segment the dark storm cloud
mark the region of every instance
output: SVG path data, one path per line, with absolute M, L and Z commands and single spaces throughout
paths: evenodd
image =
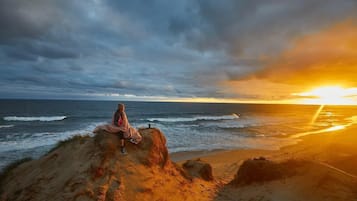
M 2 28 L 0 30 L 0 42 L 8 42 L 8 40 L 17 38 L 22 37 L 28 37 L 30 38 L 38 36 L 45 32 L 51 23 L 46 18 L 36 19 L 29 17 L 37 14 L 31 9 L 31 3 L 28 1 L 22 1 L 2 0 L 0 3 L 0 24 Z M 37 21 L 38 23 L 33 22 Z
M 27 43 L 19 44 L 16 48 L 12 48 L 7 52 L 7 56 L 16 60 L 36 60 L 40 58 L 38 57 L 42 57 L 51 59 L 72 58 L 77 58 L 81 55 L 80 54 L 72 49 L 64 47 L 62 47 L 56 44 L 48 44 L 50 43 L 38 44 L 37 44 L 33 42 L 31 43 Z
M 23 1 L 21 0 L 1 0 L 0 3 L 0 43 L 5 43 L 16 42 L 17 39 L 22 38 L 38 38 L 42 36 L 48 32 L 52 27 L 59 23 L 64 14 L 61 10 L 66 8 L 65 4 L 71 1 L 40 0 Z
M 342 20 L 348 17 L 356 17 L 355 11 L 357 7 L 357 1 L 341 1 L 337 2 L 332 0 L 294 1 L 259 0 L 255 1 L 229 1 L 199 0 L 199 13 L 204 24 L 203 29 L 200 30 L 199 39 L 197 37 L 197 45 L 203 48 L 214 49 L 218 47 L 226 48 L 233 54 L 238 55 L 256 56 L 260 54 L 268 54 L 277 50 L 286 45 L 286 42 L 297 36 L 319 30 L 323 27 L 330 25 L 337 21 Z
M 356 2 L 352 0 L 334 1 L 330 0 L 298 1 L 277 1 L 193 0 L 174 1 L 158 0 L 153 1 L 137 0 L 89 0 L 85 1 L 57 0 L 35 0 L 31 1 L 15 0 L 0 0 L 0 82 L 3 94 L 11 94 L 11 89 L 15 94 L 24 85 L 36 95 L 39 89 L 43 94 L 51 94 L 55 91 L 70 92 L 72 98 L 74 93 L 111 94 L 132 94 L 141 96 L 196 97 L 232 97 L 237 96 L 223 91 L 217 83 L 227 80 L 240 80 L 264 68 L 270 56 L 278 54 L 290 45 L 293 40 L 302 35 L 317 31 L 338 21 L 356 17 Z

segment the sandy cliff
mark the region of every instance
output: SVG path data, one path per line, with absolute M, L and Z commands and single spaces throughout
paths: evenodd
M 3 189 L 2 200 L 117 200 L 208 200 L 212 193 L 208 192 L 200 193 L 212 189 L 213 183 L 191 177 L 182 168 L 171 162 L 168 153 L 165 136 L 158 129 L 140 129 L 144 139 L 140 145 L 127 144 L 128 155 L 121 155 L 119 151 L 119 141 L 117 136 L 103 132 L 99 133 L 94 137 L 78 137 L 66 143 L 39 159 L 24 163 L 12 171 L 3 182 Z

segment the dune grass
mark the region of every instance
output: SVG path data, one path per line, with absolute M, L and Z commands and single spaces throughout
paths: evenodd
M 25 157 L 27 158 L 20 159 L 13 162 L 4 167 L 0 174 L 0 193 L 4 192 L 3 191 L 3 183 L 6 178 L 10 174 L 12 170 L 24 163 L 29 161 L 34 160 L 30 157 Z
M 0 195 L 3 191 L 3 182 L 4 182 L 6 178 L 11 172 L 14 169 L 20 165 L 26 162 L 33 160 L 31 157 L 25 157 L 27 158 L 20 159 L 13 162 L 7 165 L 0 173 Z M 90 137 L 89 135 L 76 135 L 74 136 L 64 140 L 59 141 L 53 148 L 48 151 L 46 155 L 52 152 L 62 146 L 65 146 L 70 143 L 76 141 L 80 141 L 80 143 L 84 143 L 84 139 L 86 139 Z
M 73 136 L 64 140 L 59 141 L 54 147 L 50 149 L 47 153 L 48 154 L 52 152 L 62 146 L 65 146 L 70 143 L 78 140 L 82 143 L 84 139 L 86 139 L 90 137 L 89 135 L 77 135 Z

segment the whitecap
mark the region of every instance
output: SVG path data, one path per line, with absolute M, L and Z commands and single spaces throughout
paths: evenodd
M 0 128 L 9 128 L 14 127 L 14 125 L 0 125 Z
M 93 135 L 92 131 L 93 131 L 95 127 L 101 124 L 106 123 L 104 122 L 94 122 L 89 124 L 85 127 L 75 130 L 66 131 L 60 132 L 52 132 L 28 133 L 23 133 L 20 135 L 28 135 L 30 136 L 25 138 L 19 139 L 15 139 L 4 141 L 0 141 L 0 153 L 2 152 L 15 150 L 19 150 L 30 149 L 43 146 L 47 146 L 56 144 L 58 141 L 65 140 L 73 136 L 78 135 Z
M 6 121 L 59 121 L 63 120 L 67 118 L 67 116 L 46 116 L 30 117 L 25 117 L 11 116 L 7 116 L 3 118 Z
M 228 120 L 232 120 L 240 118 L 238 117 L 240 116 L 234 113 L 230 115 L 214 116 L 205 116 L 187 117 L 179 117 L 157 118 L 152 118 L 146 119 L 151 122 L 157 121 L 162 122 L 184 122 L 203 121 L 209 121 Z

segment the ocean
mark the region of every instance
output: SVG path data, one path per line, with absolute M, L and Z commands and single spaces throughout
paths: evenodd
M 123 102 L 126 106 L 126 112 L 130 123 L 136 128 L 152 126 L 161 129 L 166 136 L 169 152 L 192 151 L 227 149 L 276 149 L 297 142 L 290 136 L 323 131 L 334 130 L 334 128 L 344 128 L 357 122 L 357 106 L 334 106 L 288 105 L 246 104 L 185 103 L 143 102 Z M 92 134 L 92 130 L 98 125 L 110 122 L 113 114 L 117 107 L 118 101 L 84 101 L 62 100 L 0 100 L 0 169 L 13 161 L 26 157 L 36 158 L 48 152 L 58 141 L 63 140 L 75 135 Z

